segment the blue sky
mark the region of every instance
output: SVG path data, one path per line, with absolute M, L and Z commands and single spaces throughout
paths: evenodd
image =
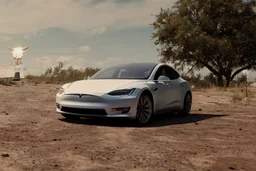
M 6 71 L 12 61 L 12 57 L 8 48 L 20 46 L 29 46 L 30 48 L 24 52 L 23 63 L 26 67 L 27 73 L 36 74 L 42 73 L 47 67 L 56 65 L 59 62 L 63 62 L 66 67 L 71 65 L 76 68 L 83 68 L 87 66 L 96 67 L 102 67 L 114 64 L 139 61 L 154 62 L 158 61 L 157 47 L 153 43 L 151 36 L 153 30 L 150 24 L 156 19 L 150 14 L 158 14 L 161 7 L 172 7 L 175 1 L 173 0 L 0 0 L 0 9 L 1 13 L 0 18 L 0 77 L 5 75 Z

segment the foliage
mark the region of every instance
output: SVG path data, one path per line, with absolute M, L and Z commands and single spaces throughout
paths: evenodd
M 216 76 L 218 86 L 224 86 L 224 77 L 226 82 L 227 87 L 237 74 L 246 69 L 256 69 L 256 13 L 253 9 L 255 2 L 244 2 L 240 0 L 179 0 L 173 8 L 174 9 L 161 9 L 160 13 L 156 15 L 156 19 L 152 24 L 155 31 L 153 34 L 152 38 L 155 39 L 155 44 L 160 46 L 159 53 L 161 57 L 161 62 L 165 62 L 170 61 L 176 65 L 179 69 L 183 69 L 187 66 L 191 67 L 190 71 L 202 69 L 204 67 L 210 70 L 213 75 Z
M 195 74 L 188 75 L 182 72 L 181 77 L 190 82 L 190 84 L 194 86 L 196 88 L 216 87 L 217 85 L 217 77 L 215 76 L 211 73 L 208 74 L 203 77 L 202 76 L 201 74 L 193 75 Z M 250 84 L 250 82 L 247 82 L 247 78 L 246 74 L 239 74 L 239 75 L 236 80 L 233 80 L 231 85 L 230 83 L 230 87 L 245 87 L 247 83 L 247 86 L 251 85 Z M 224 88 L 220 87 L 221 90 L 224 90 L 222 89 Z M 226 88 L 225 89 L 226 91 Z
M 190 84 L 197 88 L 208 87 L 216 86 L 216 82 L 217 82 L 216 78 L 214 77 L 212 73 L 209 74 L 204 77 L 200 76 L 202 75 L 200 74 L 195 75 L 193 74 L 189 76 L 185 74 L 181 74 L 181 77 L 190 82 Z
M 47 83 L 51 83 L 60 84 L 71 82 L 78 80 L 86 79 L 89 77 L 90 77 L 98 71 L 99 71 L 99 68 L 95 68 L 87 67 L 84 69 L 75 69 L 71 66 L 70 66 L 66 69 L 63 68 L 63 64 L 61 61 L 58 66 L 52 67 L 47 68 L 44 74 L 37 76 L 30 75 L 26 76 L 26 79 L 36 83 L 43 83 L 41 82 Z

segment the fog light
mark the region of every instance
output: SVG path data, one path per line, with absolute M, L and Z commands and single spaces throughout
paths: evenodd
M 122 114 L 128 113 L 130 111 L 130 107 L 123 107 L 121 108 L 113 108 L 114 111 L 118 111 L 122 112 Z

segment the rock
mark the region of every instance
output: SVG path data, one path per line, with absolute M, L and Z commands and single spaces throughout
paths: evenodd
M 6 115 L 9 115 L 9 113 L 5 111 L 2 112 Z
M 9 157 L 9 154 L 7 153 L 5 153 L 0 156 L 4 157 Z
M 58 139 L 55 138 L 51 140 L 55 141 L 61 141 L 61 139 L 59 139 Z
M 202 111 L 201 107 L 199 110 L 200 111 Z

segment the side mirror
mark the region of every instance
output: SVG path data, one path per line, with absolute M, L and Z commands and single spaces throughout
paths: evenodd
M 169 82 L 170 80 L 168 77 L 161 75 L 158 79 L 157 81 L 165 83 L 165 82 Z

